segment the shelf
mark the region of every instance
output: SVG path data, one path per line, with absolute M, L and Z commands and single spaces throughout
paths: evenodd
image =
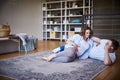
M 60 11 L 61 9 L 62 8 L 58 8 L 54 9 L 47 9 L 47 11 Z
M 65 8 L 68 9 L 72 9 L 70 10 L 74 9 L 72 10 L 78 9 L 82 9 L 86 7 L 71 7 L 69 8 Z
M 86 22 L 83 22 L 83 15 L 91 14 L 92 12 L 92 0 L 65 0 L 63 1 L 51 1 L 43 3 L 43 9 L 42 7 L 43 11 L 43 39 L 54 39 L 61 40 L 61 41 L 68 38 L 74 34 L 78 33 L 80 32 L 82 27 L 85 25 L 87 25 Z M 57 30 L 59 31 L 54 31 Z M 92 24 L 91 22 L 90 24 Z M 54 29 L 55 28 L 57 29 Z M 48 31 L 49 30 L 51 31 Z
M 82 23 L 67 23 L 67 25 L 82 25 Z
M 65 1 L 50 1 L 48 2 L 43 3 L 45 4 L 52 4 L 64 2 Z
M 58 24 L 42 24 L 45 25 L 61 25 L 61 23 L 56 23 Z
M 82 17 L 82 15 L 68 15 L 64 16 L 43 16 L 43 18 L 47 18 L 45 17 L 50 18 L 55 18 L 68 17 Z
M 65 17 L 82 17 L 82 15 L 68 15 Z
M 60 18 L 62 16 L 47 16 L 47 18 Z

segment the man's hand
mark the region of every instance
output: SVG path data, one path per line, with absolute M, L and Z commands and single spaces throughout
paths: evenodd
M 105 51 L 106 49 L 109 53 L 110 46 L 108 42 L 105 44 Z
M 109 65 L 113 64 L 112 63 L 111 58 L 110 60 L 109 52 L 110 46 L 108 42 L 105 44 L 105 49 L 104 60 L 104 64 Z

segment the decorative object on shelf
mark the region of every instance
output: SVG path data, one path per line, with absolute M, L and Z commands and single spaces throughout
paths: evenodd
M 46 7 L 42 7 L 42 10 L 45 11 L 46 9 Z
M 47 14 L 47 17 L 50 17 L 51 15 L 52 14 Z
M 43 21 L 43 24 L 47 24 L 47 21 Z
M 10 26 L 8 25 L 0 25 L 0 37 L 8 36 L 10 33 Z
M 56 20 L 54 23 L 55 24 L 57 24 Z
M 50 21 L 50 24 L 53 24 L 53 21 Z
M 77 19 L 75 19 L 70 22 L 72 23 L 81 23 L 81 20 Z
M 73 16 L 72 12 L 70 15 L 69 13 L 69 16 Z
M 90 27 L 90 20 L 87 20 L 87 26 Z
M 54 31 L 52 29 L 48 29 L 45 31 Z
M 69 21 L 67 20 L 63 20 L 63 24 L 69 23 Z
M 74 8 L 78 7 L 77 3 L 75 2 L 73 2 L 72 7 Z

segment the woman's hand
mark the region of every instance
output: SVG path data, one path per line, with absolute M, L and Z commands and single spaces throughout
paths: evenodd
M 70 45 L 74 46 L 75 50 L 76 53 L 78 50 L 78 45 L 75 43 L 69 40 L 66 41 L 67 44 L 72 44 Z

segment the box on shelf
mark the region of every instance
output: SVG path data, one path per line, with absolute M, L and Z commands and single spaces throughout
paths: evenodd
M 79 27 L 75 27 L 75 32 L 81 32 L 81 28 Z
M 59 26 L 55 27 L 54 26 L 54 31 L 60 31 L 60 30 Z
M 50 32 L 50 38 L 58 38 L 59 34 L 56 32 Z
M 76 33 L 74 31 L 70 31 L 69 33 L 68 31 L 68 38 L 74 35 Z

